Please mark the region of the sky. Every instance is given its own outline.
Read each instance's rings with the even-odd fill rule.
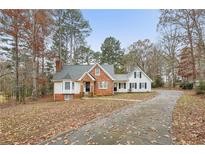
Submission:
[[[106,37],[112,36],[119,40],[121,42],[121,46],[122,48],[126,48],[134,42],[135,42],[140,39],[144,39],[148,38],[154,42],[156,42],[158,38],[159,37],[157,31],[156,33],[156,28],[158,21],[159,14],[159,10],[81,10],[85,19],[88,20],[90,25],[92,29],[91,35],[87,38],[87,42],[90,47],[95,51],[100,51],[100,47]]]

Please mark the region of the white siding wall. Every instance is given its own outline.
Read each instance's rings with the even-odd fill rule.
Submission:
[[[131,73],[128,81],[130,83],[137,83],[137,89],[131,89],[134,91],[142,92],[151,91],[151,81],[145,76],[143,72],[142,71],[142,75],[140,79],[138,76],[138,74],[136,78],[134,78],[134,72],[137,72],[137,75],[140,71],[141,70],[137,69],[136,70],[132,72],[132,75]],[[145,83],[146,81],[147,85],[147,89],[140,89],[140,83]]]
[[[120,82],[121,84],[121,88],[119,88],[119,81],[117,84],[117,92],[128,92],[128,86],[129,86],[127,82],[126,85],[126,89],[124,89],[124,82]]]
[[[64,80],[63,83],[63,93],[66,94],[76,94],[80,93],[80,83],[78,82],[74,82],[74,89],[72,89],[72,83],[73,81],[68,80]],[[70,82],[70,90],[65,90],[65,82]]]
[[[65,80],[61,82],[54,82],[54,93],[57,94],[79,94],[80,92],[80,83],[78,82],[74,82],[75,86],[74,84],[74,89],[72,89],[72,81],[68,80]],[[70,90],[65,90],[65,82],[70,82]]]
[[[117,82],[117,92],[129,92],[130,88],[130,83],[137,83],[137,89],[135,89],[135,84],[131,91],[132,92],[144,92],[151,91],[151,81],[145,76],[143,72],[142,71],[141,78],[137,75],[136,78],[134,78],[134,72],[137,72],[137,74],[141,71],[138,69],[136,69],[136,70],[131,73],[133,74],[130,74],[129,78],[126,84],[126,89],[124,89],[124,85],[122,83],[121,85],[121,89],[119,89],[119,82]],[[147,84],[147,88],[145,89],[146,88],[141,88],[140,90],[140,83],[145,83],[146,82]]]
[[[54,82],[54,94],[62,94],[63,93],[62,82]]]

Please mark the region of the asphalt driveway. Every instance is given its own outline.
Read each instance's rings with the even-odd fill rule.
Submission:
[[[113,112],[110,116],[106,117],[102,117],[95,120],[87,124],[76,130],[70,132],[64,133],[44,143],[45,144],[92,144],[107,144],[105,145],[119,144],[172,144],[172,140],[170,135],[171,121],[172,111],[177,100],[181,96],[182,92],[178,91],[170,90],[158,90],[159,95],[149,100],[142,102],[138,102],[126,108]]]

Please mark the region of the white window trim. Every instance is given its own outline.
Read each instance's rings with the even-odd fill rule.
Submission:
[[[147,82],[141,82],[141,89],[148,89],[146,88],[145,87],[145,83]]]
[[[69,91],[67,90],[71,90],[71,82],[69,81],[65,81],[64,84],[64,90]],[[66,83],[69,83],[69,89],[66,89]]]
[[[98,83],[98,88],[101,89],[108,89],[108,81],[103,81],[99,82]],[[101,84],[103,85],[102,86],[101,88]],[[104,86],[103,84],[102,83],[104,83]]]

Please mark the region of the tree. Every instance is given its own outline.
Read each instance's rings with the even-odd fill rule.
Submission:
[[[178,73],[182,78],[183,80],[188,81],[191,79],[189,78],[193,78],[192,66],[191,59],[190,48],[185,48],[183,49],[182,50],[180,56],[179,65],[179,69]]]
[[[93,62],[93,57],[94,53],[90,48],[90,47],[81,46],[78,48],[77,49],[74,55],[74,64],[86,64],[88,65]]]
[[[121,50],[120,42],[121,41],[117,40],[113,37],[107,37],[104,41],[102,45],[101,46],[102,55],[101,59],[101,63],[113,64],[115,69],[117,73],[119,73],[123,72],[123,66],[122,61],[124,53],[122,49]]]
[[[28,23],[27,19],[25,15],[25,10],[1,10],[0,15],[0,27],[1,39],[6,45],[3,44],[2,48],[5,52],[6,51],[10,53],[7,55],[11,55],[11,57],[12,63],[15,67],[14,69],[15,71],[15,83],[16,101],[19,102],[20,100],[19,95],[20,97],[20,93],[19,76],[19,69],[20,49],[20,45],[24,36],[22,35],[24,28],[26,28]],[[13,64],[13,60],[15,63]]]
[[[80,10],[76,10],[70,9],[72,10],[67,10],[57,11],[53,18],[55,19],[56,30],[54,36],[53,44],[53,48],[54,50],[59,49],[59,53],[60,53],[59,57],[68,63],[73,63],[74,59],[75,52],[80,46],[84,46],[85,44],[85,38],[90,35],[91,30],[90,26],[87,20],[85,20]]]
[[[38,86],[39,86],[38,81],[42,80],[41,79],[40,74],[39,76],[40,66],[40,62],[42,62],[42,72],[40,73],[44,74],[44,66],[45,52],[44,54],[45,46],[45,40],[46,38],[49,34],[49,26],[51,25],[52,21],[50,16],[50,12],[46,10],[29,10],[27,15],[29,19],[29,25],[27,29],[25,30],[25,34],[27,37],[26,43],[26,47],[29,52],[27,53],[29,54],[31,59],[32,59],[32,97],[34,100],[38,97],[39,93]]]
[[[54,53],[57,53],[57,58],[58,56],[60,60],[65,63],[68,61],[68,51],[65,40],[66,35],[65,30],[65,16],[66,10],[61,10],[61,9],[59,10],[53,10],[52,13],[52,17],[54,21],[53,32],[52,42],[53,42],[51,49]]]
[[[164,60],[165,58],[167,68],[166,69],[166,75],[168,78],[170,83],[170,80],[172,85],[174,88],[176,84],[176,80],[178,71],[179,59],[178,57],[181,44],[180,39],[180,35],[182,35],[178,32],[177,27],[173,26],[166,27],[162,26],[161,28],[159,24],[158,31],[159,29],[161,36],[160,45],[163,55]]]
[[[176,26],[176,27],[181,33],[182,34],[180,38],[184,45],[190,48],[191,61],[193,76],[193,81],[197,80],[196,79],[196,64],[194,54],[194,45],[196,40],[194,38],[194,26],[192,18],[190,16],[190,11],[192,10],[187,10],[183,9],[185,10],[161,10],[160,21],[159,19],[159,24],[164,27],[172,25]]]
[[[139,40],[136,42],[135,42],[128,47],[128,55],[129,53],[128,58],[129,56],[127,63],[129,71],[133,69],[137,66],[140,66],[145,72],[148,69],[146,63],[148,62],[148,58],[153,49],[153,45],[149,39],[144,39],[146,40]]]
[[[101,52],[97,51],[98,52],[94,52],[93,55],[93,62],[96,63],[100,63],[101,62],[101,58],[102,56]]]

